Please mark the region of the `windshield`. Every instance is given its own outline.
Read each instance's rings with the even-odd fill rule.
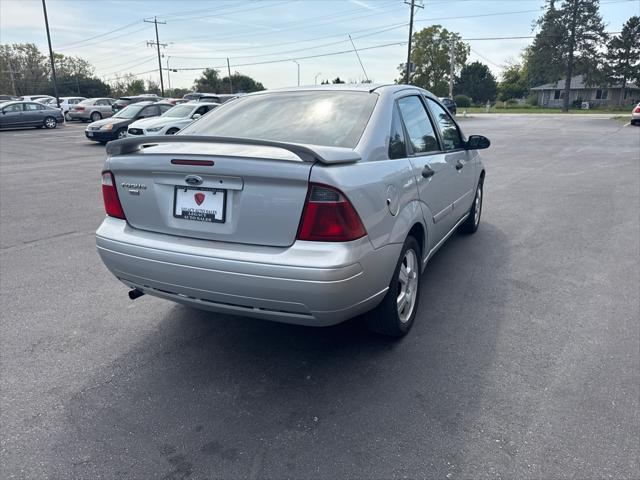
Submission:
[[[163,114],[162,117],[182,118],[190,116],[193,109],[193,106],[179,105],[170,109]]]
[[[143,106],[137,105],[129,105],[121,110],[112,117],[119,118],[130,119],[135,117],[139,113]]]
[[[239,137],[266,140],[354,148],[362,135],[377,100],[377,95],[359,91],[295,91],[242,97],[217,108],[209,115],[182,130],[180,134]]]

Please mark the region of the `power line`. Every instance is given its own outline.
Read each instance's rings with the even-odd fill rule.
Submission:
[[[290,58],[265,61],[251,63],[235,64],[230,67],[239,67],[260,65],[277,63],[290,62],[294,60],[303,60],[322,57],[340,55],[342,54],[353,53],[353,49],[338,51],[334,52]],[[360,48],[359,51],[375,49],[408,44],[405,40],[404,41],[396,42]],[[226,67],[226,65],[222,66],[204,67],[173,68],[176,70],[181,71],[203,70],[208,68],[219,69]]]

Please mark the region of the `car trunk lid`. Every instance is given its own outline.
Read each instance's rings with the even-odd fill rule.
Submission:
[[[144,143],[161,143],[144,149],[131,148],[134,138],[110,143],[108,150],[111,154],[126,152],[109,158],[107,168],[113,172],[120,200],[128,222],[134,228],[161,233],[211,240],[274,246],[290,246],[295,240],[307,192],[309,174],[315,159],[312,152],[305,147],[288,145],[284,148],[259,142],[251,144],[182,141],[164,144],[166,140],[159,137],[148,139]],[[349,152],[339,152],[345,159]]]

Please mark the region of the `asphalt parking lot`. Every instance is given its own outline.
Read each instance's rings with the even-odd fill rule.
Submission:
[[[147,296],[130,302],[125,289],[102,265],[95,250],[94,233],[103,216],[99,179],[105,147],[85,140],[82,124],[72,123],[54,130],[0,131],[1,431],[1,477],[30,479],[431,478],[632,479],[640,472],[640,323],[640,129],[613,120],[583,116],[490,116],[462,119],[466,133],[487,134],[494,146],[483,153],[487,169],[483,223],[475,236],[454,236],[429,264],[423,278],[420,310],[411,334],[397,343],[370,334],[356,321],[321,330],[201,312]]]

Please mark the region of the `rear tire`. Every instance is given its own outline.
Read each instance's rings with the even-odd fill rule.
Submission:
[[[64,114],[65,121],[69,122],[72,121],[72,118],[68,112]]]
[[[460,231],[467,234],[472,234],[476,232],[479,226],[482,210],[482,206],[484,193],[483,184],[484,179],[480,177],[477,187],[473,203],[468,216],[464,223],[460,227]]]
[[[91,123],[99,120],[102,119],[102,115],[98,112],[93,112],[90,116]]]
[[[168,130],[167,129],[166,135],[174,135],[180,130],[176,128],[172,128]]]
[[[421,253],[420,247],[414,236],[408,236],[404,244],[390,283],[388,291],[381,303],[367,315],[366,322],[369,329],[377,333],[388,336],[399,337],[406,335],[412,326],[418,309],[420,293]]]
[[[54,129],[56,128],[58,123],[56,119],[53,117],[49,116],[44,119],[43,124],[45,128],[50,129]]]

